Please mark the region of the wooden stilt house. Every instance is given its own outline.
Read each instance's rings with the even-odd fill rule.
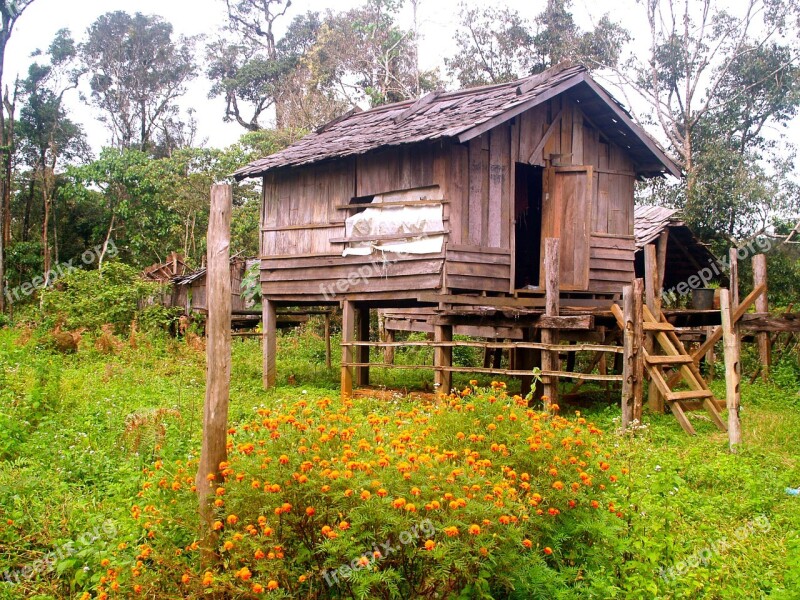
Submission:
[[[512,82],[452,92],[432,93],[420,99],[378,107],[367,111],[352,110],[284,150],[254,162],[236,172],[236,178],[262,177],[261,260],[265,324],[269,325],[277,305],[343,303],[345,327],[351,327],[352,311],[380,307],[444,306],[450,303],[482,305],[489,298],[514,298],[545,293],[544,250],[546,238],[560,239],[559,290],[567,296],[617,294],[634,278],[634,180],[668,174],[680,176],[679,169],[636,123],[619,103],[580,66],[559,66],[540,74]],[[265,344],[266,383],[274,374],[274,340]]]

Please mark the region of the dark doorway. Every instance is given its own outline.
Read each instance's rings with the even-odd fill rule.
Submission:
[[[522,163],[515,163],[515,238],[516,242],[515,279],[515,289],[521,289],[527,286],[538,287],[540,282],[542,213],[543,168]]]

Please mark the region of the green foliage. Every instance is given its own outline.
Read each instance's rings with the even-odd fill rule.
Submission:
[[[231,469],[246,476],[239,482],[230,476],[219,515],[238,514],[237,526],[224,525],[222,542],[232,540],[213,585],[229,583],[252,593],[234,574],[248,563],[257,583],[268,569],[288,569],[311,559],[295,534],[302,526],[319,535],[324,517],[337,526],[346,514],[350,528],[323,542],[321,569],[339,566],[409,527],[429,517],[436,530],[434,550],[423,550],[424,535],[388,558],[406,558],[409,574],[427,573],[433,580],[463,585],[462,597],[525,598],[779,598],[788,600],[796,597],[800,522],[797,501],[782,490],[800,485],[800,467],[792,441],[800,424],[797,388],[780,389],[773,384],[742,385],[742,420],[745,443],[737,455],[728,454],[726,437],[696,413],[688,413],[699,435],[689,439],[670,415],[646,415],[644,428],[617,438],[618,405],[594,405],[581,415],[609,433],[597,439],[601,449],[614,447],[609,469],[619,480],[604,492],[623,514],[623,520],[603,510],[589,523],[568,508],[551,521],[529,512],[534,528],[530,552],[518,543],[525,524],[499,525],[498,518],[520,506],[505,492],[503,507],[481,500],[490,486],[468,498],[461,485],[477,476],[469,467],[450,484],[445,476],[469,458],[463,454],[428,465],[408,460],[412,443],[430,447],[430,452],[470,449],[493,460],[486,476],[512,466],[518,478],[504,477],[505,483],[521,491],[523,471],[543,490],[549,475],[536,468],[548,450],[531,453],[526,439],[512,437],[524,425],[527,408],[490,403],[487,396],[467,397],[442,412],[440,404],[397,397],[320,406],[322,398],[337,396],[338,369],[325,370],[322,339],[317,324],[279,335],[278,370],[283,384],[291,373],[296,381],[267,393],[262,390],[259,340],[233,341]],[[54,566],[16,584],[0,583],[0,598],[79,597],[85,589],[94,595],[111,566],[128,596],[132,563],[144,543],[152,547],[143,578],[148,585],[178,586],[184,567],[191,569],[190,589],[202,587],[197,552],[184,550],[195,540],[194,473],[186,460],[195,460],[200,443],[205,369],[203,350],[161,335],[140,335],[135,348],[127,344],[109,356],[83,345],[77,355],[57,356],[23,332],[0,328],[0,572],[19,573],[19,569],[72,543],[77,552],[62,555]],[[326,467],[344,472],[347,465],[320,466],[312,457],[340,458],[348,443],[360,464],[378,445],[375,435],[384,436],[383,448],[393,459],[377,479],[391,495],[381,500],[368,472],[353,469],[353,476],[330,479],[328,493],[320,490]],[[394,574],[397,562],[377,562],[378,571],[358,570],[349,582],[353,590],[381,589],[402,598],[409,578]],[[467,507],[426,510],[424,505],[448,491],[454,485]],[[274,530],[271,536],[232,537],[249,521],[263,515]],[[291,475],[306,457],[316,465],[306,474],[316,485],[298,484]],[[284,559],[253,560],[256,542],[267,552],[282,544]],[[146,491],[165,520],[143,510],[151,503],[137,496],[146,480],[154,483]],[[402,493],[418,512],[395,510],[388,499]],[[397,467],[400,462],[421,465],[408,481]],[[456,537],[441,533],[451,520],[463,522]],[[428,469],[447,469],[435,483],[422,477]],[[304,522],[304,501],[315,502],[316,514]],[[285,499],[294,506],[278,518],[273,509]],[[507,410],[517,411],[518,421],[496,421]],[[301,431],[305,417],[326,428]],[[263,492],[264,480],[281,485],[281,492]],[[180,467],[184,469],[180,490],[170,489]],[[470,537],[465,528],[475,520],[482,534]],[[506,444],[509,455],[491,451],[491,443]],[[550,453],[563,459],[570,456],[557,445]],[[335,428],[339,433],[323,443],[319,437]],[[149,520],[156,537],[147,539],[144,526]],[[372,494],[367,503],[359,499],[362,486]],[[293,595],[282,585],[271,596]],[[340,434],[353,428],[357,434],[347,441]],[[142,517],[133,519],[131,506],[139,505]],[[373,450],[358,450],[363,437]],[[489,441],[488,423],[498,424]],[[339,584],[332,594],[350,593]],[[285,466],[278,459],[283,452],[290,460]],[[483,443],[468,437],[484,433]],[[181,587],[180,597],[195,597]]]
[[[91,330],[99,330],[104,324],[110,324],[118,331],[126,331],[136,316],[140,304],[155,294],[158,288],[154,284],[143,280],[135,269],[118,262],[112,262],[105,265],[102,270],[75,270],[60,279],[54,289],[42,293],[42,311],[45,318],[50,324],[59,322],[67,329],[87,328]]]

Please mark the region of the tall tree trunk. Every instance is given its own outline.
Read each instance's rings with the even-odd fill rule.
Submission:
[[[42,173],[42,187],[43,209],[43,220],[41,237],[42,241],[43,267],[43,274],[46,284],[49,280],[51,265],[51,261],[49,245],[49,229],[50,201],[46,179],[47,179],[46,166],[44,166]]]
[[[28,194],[26,196],[25,206],[24,208],[21,235],[21,241],[26,242],[30,240],[30,222],[35,190],[35,178],[31,177],[29,184]]]

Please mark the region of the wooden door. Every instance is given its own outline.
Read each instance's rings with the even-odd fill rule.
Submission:
[[[588,290],[589,277],[590,239],[592,211],[592,190],[593,166],[570,166],[546,168],[543,186],[544,191],[541,256],[544,257],[544,240],[549,237],[560,237],[560,286],[562,290]],[[542,269],[540,282],[544,287],[544,273]]]

